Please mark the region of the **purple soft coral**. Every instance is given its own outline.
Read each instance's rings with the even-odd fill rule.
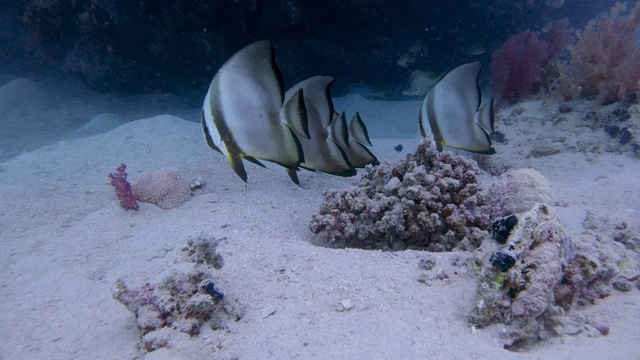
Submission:
[[[110,183],[114,188],[117,197],[120,203],[121,207],[125,210],[138,210],[139,206],[132,192],[131,184],[127,180],[126,165],[122,163],[117,169],[116,173],[111,173],[108,175],[110,179]]]

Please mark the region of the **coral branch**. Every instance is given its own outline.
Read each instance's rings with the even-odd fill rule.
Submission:
[[[126,165],[122,163],[117,169],[116,173],[111,173],[108,175],[110,179],[110,185],[114,187],[115,192],[121,206],[125,210],[138,210],[139,206],[132,192],[132,188],[130,184],[127,180]]]

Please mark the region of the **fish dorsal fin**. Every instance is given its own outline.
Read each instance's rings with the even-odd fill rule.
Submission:
[[[349,133],[347,125],[345,112],[344,111],[338,115],[338,113],[335,114],[329,127],[329,137],[344,149],[350,149],[349,140]]]
[[[356,112],[351,121],[349,125],[349,136],[354,140],[364,145],[372,146],[368,133],[367,129],[358,112]]]
[[[304,98],[304,93],[303,89],[298,89],[284,105],[280,112],[280,121],[286,124],[296,133],[308,139],[310,139],[307,114]]]
[[[467,109],[472,113],[476,112],[480,106],[481,96],[480,89],[478,83],[478,79],[481,67],[480,62],[474,62],[459,66],[448,73],[433,88],[436,92],[436,96],[445,93],[458,98],[458,106],[462,106]]]
[[[221,68],[218,72],[233,72],[254,80],[265,90],[270,102],[276,110],[282,106],[284,98],[284,82],[280,71],[276,63],[274,50],[270,41],[265,40],[253,43],[243,48],[233,55]]]
[[[335,81],[335,78],[328,76],[313,76],[298,83],[285,92],[285,103],[299,90],[303,90],[305,104],[308,114],[313,114],[314,121],[320,121],[321,127],[328,127],[332,119],[334,112],[334,107],[329,90]]]

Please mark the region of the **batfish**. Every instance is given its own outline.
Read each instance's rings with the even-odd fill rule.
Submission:
[[[375,166],[379,164],[379,162],[373,153],[369,150],[367,146],[372,146],[368,134],[366,127],[359,114],[360,113],[356,113],[347,127],[345,111],[339,114],[335,111],[331,126],[332,136],[345,152],[350,162],[354,168],[363,168],[367,165],[371,164]]]
[[[494,107],[493,99],[481,106],[482,97],[478,81],[481,66],[479,61],[459,66],[448,73],[437,83],[433,86],[424,99],[419,116],[420,131],[423,137],[430,137],[435,141],[437,149],[441,152],[444,146],[485,154],[494,154],[495,150],[491,145],[490,134],[494,132]]]
[[[350,162],[342,147],[332,138],[331,129],[334,108],[330,93],[330,88],[336,79],[330,76],[313,76],[296,84],[285,93],[285,102],[299,91],[303,90],[305,106],[307,111],[309,138],[299,137],[304,154],[304,161],[300,164],[302,168],[313,171],[319,171],[338,176],[354,176],[357,172]],[[295,170],[287,169],[289,175],[295,174]]]
[[[242,158],[264,167],[260,160],[273,162],[290,169],[297,169],[304,160],[304,154],[298,135],[309,139],[307,117],[303,89],[297,90],[285,104],[283,79],[275,61],[274,49],[269,41],[258,41],[240,50],[224,63],[212,80],[204,101],[201,117],[202,126],[208,146],[226,156],[229,163],[236,174],[246,183],[247,177]]]

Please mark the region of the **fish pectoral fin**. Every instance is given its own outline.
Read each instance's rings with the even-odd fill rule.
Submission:
[[[368,146],[372,146],[368,133],[367,129],[358,112],[356,112],[351,121],[349,125],[349,133],[352,138],[356,141],[364,145]]]
[[[247,174],[244,167],[241,154],[228,152],[227,155],[227,159],[230,165],[236,174],[246,183],[247,181]]]
[[[252,156],[246,156],[246,155],[242,158],[248,161],[264,168],[265,168],[269,169],[267,167],[254,157]]]
[[[310,139],[306,107],[304,101],[304,96],[303,89],[300,89],[285,103],[280,111],[280,121],[286,124],[295,132],[301,136]]]

